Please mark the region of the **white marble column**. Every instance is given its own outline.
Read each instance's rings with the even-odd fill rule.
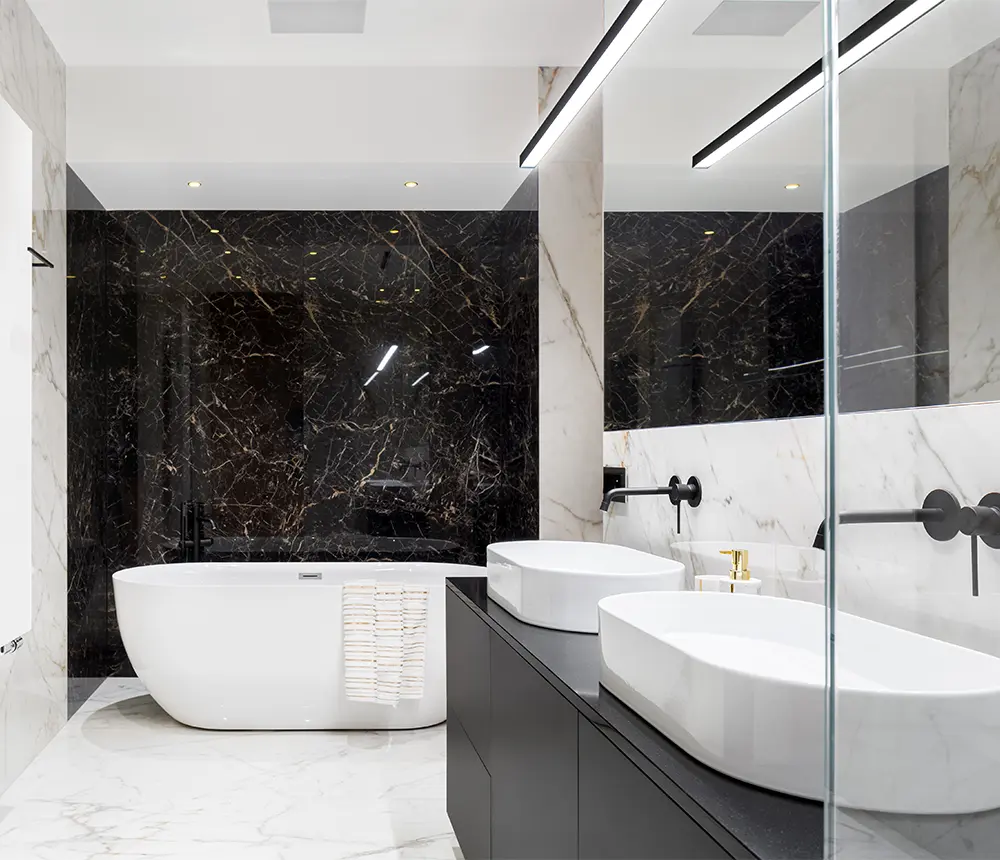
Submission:
[[[539,268],[539,456],[540,538],[558,540],[602,540],[602,517],[599,508],[603,483],[604,355],[603,114],[601,94],[595,96],[538,167]],[[539,119],[543,119],[573,78],[575,70],[542,67],[539,71]]]
[[[996,217],[1000,204],[1000,40],[978,51],[950,69],[949,331],[951,403],[1000,399],[1000,291],[995,283],[1000,269],[1000,220]]]
[[[67,715],[67,376],[65,157],[65,66],[24,0],[0,0],[0,94],[33,131],[34,245],[54,263],[54,269],[33,269],[32,384],[32,498],[17,501],[32,506],[32,627],[19,651],[0,657],[0,792],[23,770],[65,723]]]

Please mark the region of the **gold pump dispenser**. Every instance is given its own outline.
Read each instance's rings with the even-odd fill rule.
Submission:
[[[731,556],[732,562],[730,570],[730,580],[750,580],[749,557],[749,551],[745,549],[720,550],[720,554]]]

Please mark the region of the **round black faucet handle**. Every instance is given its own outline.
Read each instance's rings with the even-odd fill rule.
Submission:
[[[669,498],[672,504],[678,505],[683,501],[688,502],[691,507],[696,507],[700,504],[702,497],[701,485],[698,479],[694,476],[690,477],[686,483],[682,483],[679,477],[675,475],[671,477],[668,485],[669,489]]]
[[[980,537],[990,548],[1000,548],[1000,494],[990,493],[981,500],[979,505],[962,507],[959,517],[959,527],[963,534],[973,537]]]

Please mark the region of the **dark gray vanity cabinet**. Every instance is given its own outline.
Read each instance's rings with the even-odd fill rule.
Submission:
[[[448,813],[467,860],[535,860],[577,858],[577,711],[471,609],[450,591],[447,595],[448,686]]]
[[[731,856],[676,802],[591,721],[596,718],[543,672],[496,629],[494,619],[449,590],[447,594],[448,712],[448,751],[447,774],[448,813],[466,860],[633,860],[674,860],[720,860]]]
[[[493,632],[453,592],[446,591],[446,635],[448,643],[455,643],[447,648],[447,812],[467,860],[486,860],[491,857],[491,780],[487,764],[490,738],[490,642]]]
[[[491,858],[491,782],[490,775],[464,730],[458,717],[449,708],[447,727],[447,811],[457,838],[467,859]]]
[[[495,860],[569,860],[578,856],[577,785],[577,741],[578,711],[495,632],[491,644],[491,702],[492,724],[490,771],[492,782],[492,849]]]
[[[637,858],[667,858],[679,860],[714,860],[731,856],[634,764],[596,727],[581,715],[579,727],[579,857],[583,860],[633,860]]]

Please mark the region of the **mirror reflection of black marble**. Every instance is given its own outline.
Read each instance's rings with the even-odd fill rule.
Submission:
[[[948,404],[949,400],[949,342],[948,319],[949,291],[949,169],[944,167],[845,212],[840,223],[839,324],[841,356],[840,407],[845,412]]]
[[[783,213],[607,213],[605,217],[606,429],[671,426],[817,414],[823,410],[822,371],[822,217],[817,214]]]
[[[816,415],[823,414],[823,216],[813,213],[613,213],[605,215],[606,429],[612,430]],[[843,212],[841,217],[839,259],[840,410],[847,412],[946,404],[949,398],[948,168],[939,169]]]

